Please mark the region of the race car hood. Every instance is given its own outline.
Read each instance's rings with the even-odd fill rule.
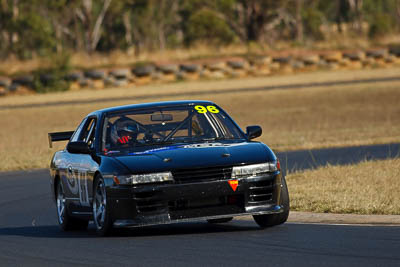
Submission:
[[[184,145],[179,145],[160,147],[132,153],[115,155],[114,159],[122,164],[132,173],[141,173],[167,171],[178,169],[183,169],[212,166],[232,166],[237,165],[258,163],[277,160],[274,154],[265,144],[257,142],[242,142],[238,143],[207,143]]]

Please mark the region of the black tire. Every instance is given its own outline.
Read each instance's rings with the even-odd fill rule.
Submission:
[[[156,68],[159,70],[164,74],[169,74],[176,73],[180,70],[179,69],[178,65],[172,64],[166,64],[164,65],[160,65]]]
[[[227,65],[234,69],[243,69],[245,66],[245,62],[243,61],[229,61],[228,60]]]
[[[282,205],[284,209],[284,212],[276,214],[254,215],[253,216],[254,219],[257,224],[262,228],[264,228],[282,224],[287,221],[289,215],[290,205],[289,195],[287,185],[285,178],[286,177],[282,177],[282,183],[280,205]]]
[[[60,180],[59,179],[56,183],[56,198],[57,216],[59,224],[62,230],[66,231],[77,230],[86,230],[88,226],[88,221],[77,218],[70,216],[70,213],[68,209],[68,205],[66,205],[64,192],[63,187],[63,186]]]
[[[24,86],[31,87],[32,87],[34,80],[34,76],[32,75],[21,75],[23,76],[14,77],[16,78],[12,79],[12,83]]]
[[[208,219],[207,222],[213,224],[225,223],[229,222],[233,220],[233,217],[226,217],[228,218],[212,219]]]
[[[101,80],[105,78],[106,76],[105,72],[102,70],[89,70],[84,73],[85,77],[95,80]]]
[[[389,47],[389,53],[394,55],[398,57],[400,57],[400,44],[390,44]]]
[[[283,64],[289,64],[291,62],[292,58],[293,57],[290,56],[286,57],[275,57],[271,60],[274,62],[277,62]]]
[[[387,56],[387,50],[385,49],[375,49],[373,50],[368,50],[366,53],[367,57],[371,57],[376,59],[379,58],[383,58]]]
[[[132,71],[135,76],[140,77],[151,76],[151,74],[153,74],[155,70],[155,67],[152,65],[142,65],[144,66],[139,66],[135,67]]]
[[[113,222],[110,209],[107,202],[107,195],[104,180],[101,176],[97,176],[94,183],[93,198],[93,205],[92,203],[93,210],[93,219],[96,229],[97,234],[100,236],[106,236],[110,235],[112,230]]]
[[[180,70],[184,72],[193,73],[200,71],[200,66],[196,64],[181,64],[180,66]]]
[[[80,72],[73,72],[66,74],[64,78],[67,81],[78,81],[84,78],[83,74]]]
[[[128,76],[129,78],[131,73],[130,69],[115,69],[111,71],[110,72],[109,74],[119,80],[123,80],[128,78]]]

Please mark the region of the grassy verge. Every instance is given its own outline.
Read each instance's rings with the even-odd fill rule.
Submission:
[[[392,159],[394,160],[375,161],[363,162],[355,165],[339,166],[329,166],[323,167],[313,170],[289,174],[287,177],[287,181],[290,193],[292,210],[318,212],[341,213],[372,214],[385,214],[400,215],[400,159]]]
[[[278,80],[270,80],[265,80],[261,83],[259,79],[247,79],[247,86],[243,84],[244,80],[234,80],[224,82],[184,83],[158,86],[97,91],[42,95],[27,97],[0,99],[2,104],[14,104],[59,101],[83,98],[92,98],[107,97],[111,95],[148,95],[150,100],[126,101],[78,105],[72,105],[0,110],[1,125],[0,130],[0,171],[35,168],[46,168],[54,151],[66,145],[58,143],[54,149],[48,149],[47,132],[73,130],[85,115],[94,110],[110,106],[152,101],[205,98],[221,105],[244,129],[247,125],[258,124],[263,127],[263,136],[259,139],[276,150],[306,149],[326,147],[400,142],[400,82],[390,82],[370,84],[360,84],[322,88],[298,89],[232,93],[204,96],[195,95],[203,88],[224,90],[234,83],[239,83],[235,86],[250,87],[252,80],[257,86],[277,84]],[[321,81],[322,77],[339,80],[342,76],[349,78],[359,78],[360,72],[351,72],[335,72],[336,76],[320,73],[277,77],[280,83],[293,83],[301,81]],[[173,92],[175,89],[188,94],[181,97],[169,98],[156,98],[157,92]],[[197,83],[199,87],[192,85]]]

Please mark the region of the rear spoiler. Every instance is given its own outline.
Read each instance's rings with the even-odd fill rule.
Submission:
[[[75,131],[67,131],[65,132],[58,132],[48,133],[49,147],[52,148],[52,142],[61,141],[65,141],[70,139],[74,132]]]

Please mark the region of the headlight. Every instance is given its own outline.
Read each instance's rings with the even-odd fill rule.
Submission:
[[[270,162],[258,164],[249,165],[243,166],[239,166],[233,167],[232,172],[232,177],[233,179],[242,178],[250,178],[258,175],[276,171],[279,169],[279,161],[275,161],[277,162]]]
[[[151,183],[164,182],[169,181],[173,181],[173,177],[171,172],[161,172],[159,173],[140,174],[132,175],[120,176],[116,176],[114,177],[114,181],[118,184],[134,184]]]

